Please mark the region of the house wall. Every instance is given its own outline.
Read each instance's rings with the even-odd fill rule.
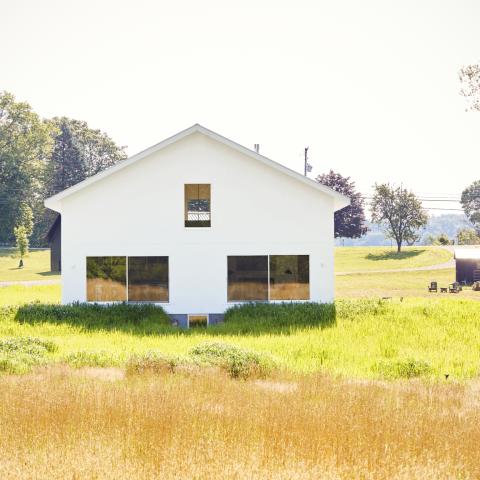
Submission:
[[[227,307],[227,255],[291,254],[310,254],[310,293],[312,301],[331,302],[334,296],[333,245],[333,198],[199,133],[195,133],[62,200],[62,258],[63,302],[86,301],[86,257],[110,255],[141,256],[169,256],[169,302],[164,305],[167,313],[222,313]],[[184,187],[186,183],[211,183],[211,228],[184,228]]]

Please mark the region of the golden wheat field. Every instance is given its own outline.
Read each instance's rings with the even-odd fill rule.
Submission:
[[[59,366],[22,376],[4,376],[0,378],[0,478],[11,479],[253,479],[475,479],[480,477],[478,446],[480,442],[480,383],[427,383],[420,381],[391,382],[338,380],[318,375],[295,378],[278,376],[265,380],[234,381],[215,370],[146,376],[138,375],[125,377],[123,370],[90,368],[74,370]]]

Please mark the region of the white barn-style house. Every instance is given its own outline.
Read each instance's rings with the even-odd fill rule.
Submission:
[[[334,212],[350,204],[348,198],[208,129],[197,124],[140,153],[47,199],[45,206],[61,214],[63,303],[80,302],[154,302],[162,305],[167,313],[182,326],[197,320],[215,323],[229,306],[242,302],[257,301],[298,301],[331,302],[334,298]]]

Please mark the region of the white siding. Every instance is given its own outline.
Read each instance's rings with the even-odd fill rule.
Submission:
[[[170,303],[164,306],[169,313],[222,313],[227,307],[227,255],[310,254],[310,292],[312,301],[331,302],[334,296],[333,249],[333,198],[200,133],[195,133],[61,200],[62,220],[62,254],[63,302],[86,301],[86,256],[117,255],[168,256],[170,275]],[[184,228],[184,187],[186,183],[211,183],[212,226],[208,228]]]

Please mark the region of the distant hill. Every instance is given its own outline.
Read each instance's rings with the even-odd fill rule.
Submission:
[[[415,244],[422,245],[426,244],[429,236],[437,236],[443,233],[447,234],[449,238],[454,239],[458,231],[463,228],[471,228],[471,225],[464,214],[444,214],[431,217],[426,227],[422,232],[421,240]],[[368,228],[369,229],[366,235],[358,239],[343,239],[339,238],[335,240],[336,245],[353,246],[391,246],[391,240],[386,238],[381,228],[374,224],[367,222]]]

